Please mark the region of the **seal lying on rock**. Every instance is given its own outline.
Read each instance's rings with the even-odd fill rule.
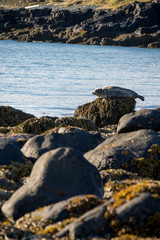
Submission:
[[[127,98],[135,98],[133,99],[137,98],[142,99],[140,100],[144,101],[144,97],[139,95],[135,92],[129,89],[127,89],[119,87],[114,86],[111,86],[107,87],[96,89],[92,92],[92,94],[98,96],[98,97],[107,98],[118,98],[116,97],[122,98],[120,97]]]

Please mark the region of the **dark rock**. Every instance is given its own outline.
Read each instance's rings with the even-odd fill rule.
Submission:
[[[15,126],[30,118],[33,118],[34,116],[35,115],[28,114],[23,112],[23,111],[15,109],[9,106],[0,106],[0,126],[5,126],[3,127],[11,126]]]
[[[29,119],[22,123],[18,125],[9,132],[11,133],[23,133],[38,134],[42,133],[50,129],[55,127],[55,123],[54,123],[57,118],[58,117],[42,117],[38,119],[37,118],[33,118]]]
[[[75,148],[79,150],[83,153],[84,153],[92,149],[104,140],[99,133],[95,134],[91,134],[87,132],[83,131],[76,131],[78,132],[61,133],[63,134],[58,133],[54,133],[36,136],[27,141],[25,145],[23,146],[21,150],[22,152],[26,157],[35,159],[35,160],[39,157],[44,153],[50,150],[57,149],[55,148],[62,147],[70,147]]]
[[[4,203],[2,207],[2,211],[6,217],[13,221],[19,218],[25,214],[25,213],[30,212],[40,207],[61,201],[70,197],[83,194],[92,194],[102,198],[103,194],[103,186],[102,181],[99,174],[97,170],[94,166],[84,159],[82,153],[74,149],[70,148],[58,148],[58,149],[50,151],[41,156],[37,161],[33,167],[30,177],[26,183],[14,193],[8,201]]]
[[[52,8],[38,8],[34,9],[31,9],[29,10],[31,18],[32,16],[32,18],[35,17],[33,18],[37,17],[40,18],[45,16],[49,16],[51,14]]]
[[[133,132],[119,134],[118,136],[114,136],[107,139],[99,145],[94,149],[88,152],[84,155],[87,160],[98,168],[98,170],[105,170],[110,168],[114,168],[116,169],[120,168],[133,170],[132,168],[131,161],[135,158],[147,158],[148,156],[148,149],[154,144],[156,144],[160,146],[160,139],[159,134],[153,131],[149,130],[141,130]]]
[[[123,116],[120,119],[118,123],[117,130],[117,134],[122,133],[139,130],[140,129],[151,129],[157,131],[159,131],[160,129],[160,111],[157,109],[143,109],[136,112],[130,113]]]
[[[99,127],[103,127],[110,124],[117,124],[119,120],[122,116],[126,114],[134,111],[136,101],[132,98],[119,98],[109,99],[97,98],[97,99],[90,103],[85,104],[81,106],[80,106],[75,110],[74,117],[90,119],[95,125]]]
[[[17,142],[9,139],[0,139],[0,164],[3,165],[7,165],[12,163],[10,162],[19,162],[23,163],[23,155]]]

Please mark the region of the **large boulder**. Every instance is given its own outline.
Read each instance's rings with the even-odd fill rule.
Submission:
[[[19,162],[23,163],[23,155],[20,149],[21,144],[20,146],[17,142],[18,141],[3,138],[1,139],[0,140],[0,165],[8,165],[12,163],[10,162]]]
[[[34,116],[35,115],[28,114],[20,110],[13,108],[9,106],[0,106],[0,126],[5,126],[3,127],[11,126],[15,126],[21,123],[30,118],[33,118]]]
[[[119,168],[125,168],[131,170],[132,170],[132,166],[131,164],[133,159],[138,158],[147,158],[149,153],[148,152],[152,145],[156,143],[159,147],[160,145],[160,138],[158,133],[154,131],[150,130],[141,130],[133,132],[119,134],[119,135],[108,138],[94,149],[88,152],[84,155],[87,160],[91,163],[95,165],[99,170],[104,170],[112,168],[118,169]],[[155,164],[157,163],[155,160]],[[154,165],[154,160],[153,163]]]
[[[98,127],[103,127],[110,124],[117,124],[119,120],[122,116],[126,114],[134,111],[136,102],[135,99],[131,98],[118,98],[108,99],[98,98],[92,102],[80,106],[75,110],[74,117],[91,119],[90,120]]]
[[[92,194],[102,198],[103,194],[103,184],[97,169],[84,158],[81,152],[71,148],[58,148],[58,149],[50,151],[42,155],[37,161],[33,167],[30,177],[26,183],[14,193],[8,201],[6,201],[2,207],[2,212],[11,220],[15,220],[19,218],[25,214],[25,213],[30,212],[40,207],[61,201],[69,198],[73,196],[84,194]]]
[[[121,117],[118,123],[117,129],[117,133],[122,133],[126,132],[135,131],[141,129],[151,129],[157,131],[159,131],[160,129],[160,110],[156,109],[143,109],[136,112],[130,113],[125,115]]]
[[[44,153],[50,150],[57,149],[55,148],[62,147],[70,147],[75,148],[79,150],[83,153],[84,153],[92,149],[104,140],[99,133],[95,134],[91,134],[87,132],[83,131],[75,131],[77,132],[60,133],[56,133],[54,132],[50,134],[41,135],[35,136],[27,141],[24,145],[21,150],[25,157],[31,158],[36,160],[39,157]]]

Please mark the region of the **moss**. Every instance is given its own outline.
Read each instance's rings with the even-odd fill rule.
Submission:
[[[74,217],[70,218],[69,218],[55,224],[46,226],[47,227],[43,230],[41,231],[38,231],[38,234],[46,234],[55,236],[53,235],[67,226],[67,225],[76,220],[76,218],[72,218]]]
[[[101,204],[102,202],[102,200],[93,195],[84,195],[86,196],[82,196],[74,197],[69,204],[68,204],[66,209],[70,212],[70,216],[74,217],[78,217],[84,213],[97,206]]]
[[[33,166],[33,163],[29,160],[24,159],[24,163],[14,162],[13,162],[8,166],[4,166],[1,168],[0,169],[1,171],[0,172],[2,175],[2,176],[14,181],[14,182],[19,183],[17,182],[22,181],[22,178],[27,177],[29,176]]]
[[[160,180],[160,170],[159,172],[160,166],[160,148],[157,144],[153,144],[148,151],[148,157],[146,158],[137,158],[132,160],[131,164],[133,171],[137,172],[140,176],[144,177],[148,177],[154,179]]]

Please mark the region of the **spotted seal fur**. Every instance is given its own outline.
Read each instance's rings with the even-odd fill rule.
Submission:
[[[144,97],[139,95],[135,92],[129,89],[119,87],[115,86],[111,86],[107,87],[96,89],[92,92],[92,94],[97,96],[100,97],[107,99],[108,98],[119,98],[117,97],[122,98],[120,97],[127,98],[135,98],[133,99],[137,98],[142,99],[140,100],[144,101]]]

